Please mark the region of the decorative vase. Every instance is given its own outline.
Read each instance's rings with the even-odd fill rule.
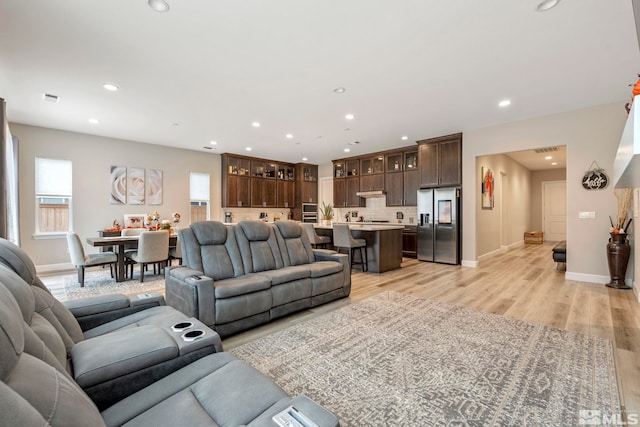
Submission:
[[[611,280],[606,286],[609,287],[619,289],[630,289],[625,282],[626,271],[630,255],[630,246],[627,238],[627,234],[617,233],[610,233],[611,237],[607,246],[607,257]]]

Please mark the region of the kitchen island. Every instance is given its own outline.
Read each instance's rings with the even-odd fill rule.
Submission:
[[[349,225],[352,237],[366,240],[366,246],[368,262],[368,272],[379,273],[400,268],[402,259],[402,234],[404,229],[404,225],[383,225],[372,223],[344,223]],[[333,231],[333,225],[315,225],[317,235],[323,235],[332,237]]]

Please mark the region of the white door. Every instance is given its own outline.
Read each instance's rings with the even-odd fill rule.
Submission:
[[[551,181],[542,183],[543,201],[543,226],[544,240],[553,241],[557,241],[566,240],[566,181]]]

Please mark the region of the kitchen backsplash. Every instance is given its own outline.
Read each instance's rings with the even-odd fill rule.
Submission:
[[[224,220],[226,212],[230,212],[233,214],[232,221],[236,222],[244,220],[254,220],[261,219],[260,217],[261,213],[266,213],[268,221],[273,221],[275,217],[286,221],[287,217],[287,213],[290,212],[290,208],[221,208],[220,218]]]
[[[334,209],[334,221],[344,221],[346,213],[356,211],[358,217],[362,216],[364,221],[379,220],[387,220],[392,223],[415,224],[417,216],[417,209],[415,206],[395,207],[386,207],[386,197],[370,198],[366,199],[366,207],[338,208]],[[397,212],[402,212],[404,218],[400,220],[397,219]],[[349,219],[354,221],[358,218],[351,218]]]

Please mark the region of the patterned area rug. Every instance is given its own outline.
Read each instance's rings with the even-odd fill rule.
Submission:
[[[80,287],[76,273],[72,273],[60,275],[44,276],[39,276],[47,287],[58,300],[62,301],[81,298],[91,296],[118,293],[129,295],[155,291],[164,293],[165,287],[165,281],[163,275],[153,275],[153,270],[145,274],[145,281],[140,283],[138,271],[134,272],[134,278],[121,282],[117,282],[110,275],[109,269],[98,268],[89,270],[85,273],[85,287]]]
[[[394,292],[386,292],[236,348],[232,352],[272,378],[290,394],[305,394],[328,408],[339,417],[343,426],[536,426],[574,426],[596,411],[608,416],[621,413],[616,379],[612,344],[608,340],[532,324],[501,316],[482,313]]]

